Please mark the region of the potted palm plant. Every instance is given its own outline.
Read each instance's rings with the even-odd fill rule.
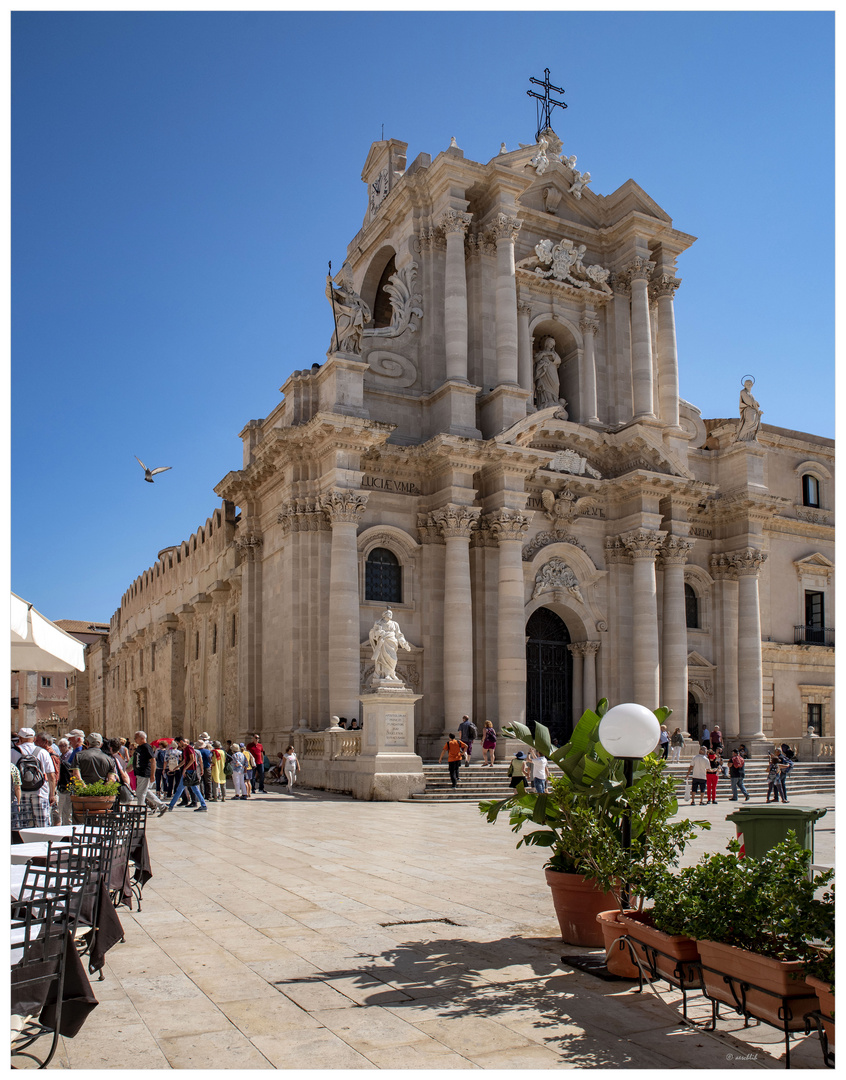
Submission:
[[[522,783],[511,798],[480,802],[480,811],[493,823],[506,810],[513,831],[522,834],[517,844],[549,848],[550,853],[544,869],[564,941],[577,945],[596,947],[606,943],[597,915],[612,909],[619,911],[624,882],[634,882],[634,893],[656,862],[667,861],[674,866],[688,839],[695,835],[696,827],[687,821],[671,825],[669,819],[677,808],[673,782],[663,774],[663,762],[652,754],[635,766],[631,787],[626,787],[623,764],[601,745],[598,735],[599,724],[609,705],[603,698],[595,710],[585,711],[567,744],[553,750],[546,727],[536,723],[534,731],[516,722],[503,730],[543,754],[561,769],[562,776],[551,781],[548,793],[526,792]],[[631,821],[631,848],[624,849],[621,839],[621,822],[627,814]],[[654,712],[662,724],[670,711],[662,707]]]

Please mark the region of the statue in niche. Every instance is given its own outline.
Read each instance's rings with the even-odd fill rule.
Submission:
[[[735,441],[757,442],[757,437],[760,426],[762,414],[758,401],[753,396],[751,391],[754,384],[754,379],[750,377],[744,381],[739,400],[740,424],[735,437]]]
[[[336,329],[332,337],[330,351],[360,355],[364,328],[371,319],[371,313],[368,306],[352,287],[352,276],[348,269],[342,270],[340,285],[333,282],[329,274],[326,280],[326,296],[332,306]]]
[[[554,337],[548,335],[542,339],[540,347],[534,353],[534,364],[535,407],[539,409],[561,406],[559,411],[565,413],[560,419],[567,419],[566,409],[567,401],[560,396],[559,370],[562,360],[556,350]]]
[[[371,629],[369,635],[370,644],[373,649],[374,681],[385,681],[399,685],[403,685],[401,680],[396,674],[398,647],[410,652],[411,647],[404,637],[397,622],[393,620],[392,609],[386,609]]]

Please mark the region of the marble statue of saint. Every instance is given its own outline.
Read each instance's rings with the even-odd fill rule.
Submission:
[[[333,333],[331,351],[337,351],[360,355],[364,328],[371,319],[371,313],[369,307],[353,289],[351,275],[347,272],[342,275],[341,285],[335,284],[328,274],[326,281],[326,297],[333,306],[333,313],[338,333]]]
[[[762,413],[758,402],[751,393],[754,380],[750,378],[745,380],[740,394],[739,407],[741,421],[735,437],[735,441],[756,442],[761,421]]]
[[[555,340],[551,335],[542,339],[540,348],[534,354],[534,365],[535,405],[538,410],[554,406],[566,406],[566,401],[560,396],[559,370],[562,360],[555,348]]]
[[[392,610],[386,608],[380,619],[376,621],[369,634],[369,641],[373,649],[374,679],[387,681],[401,684],[401,680],[396,674],[398,647],[410,652],[411,647],[404,637],[397,622],[393,620]]]

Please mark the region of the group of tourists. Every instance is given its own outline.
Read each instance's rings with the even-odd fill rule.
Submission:
[[[102,734],[74,729],[56,741],[48,734],[24,726],[11,739],[12,829],[72,824],[72,795],[75,784],[119,783],[118,801],[146,805],[163,816],[178,805],[207,813],[208,803],[227,800],[227,785],[231,777],[230,800],[245,801],[257,793],[268,794],[264,779],[284,783],[292,794],[301,767],[292,744],[278,754],[278,762],[271,765],[256,732],[246,743],[227,740],[225,745],[204,732],[193,742],[183,736],[161,738],[149,743],[145,731],[137,731],[131,743],[125,738],[104,740]]]
[[[474,743],[478,736],[478,729],[468,715],[464,715],[458,727],[458,737],[450,731],[439,758],[439,764],[443,759],[443,755],[447,753],[449,774],[453,788],[457,787],[460,767],[462,763],[469,768]],[[493,767],[494,763],[497,738],[492,721],[485,720],[482,733],[482,747],[483,761],[482,768]]]

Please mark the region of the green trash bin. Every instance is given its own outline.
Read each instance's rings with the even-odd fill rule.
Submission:
[[[788,832],[792,830],[803,847],[814,853],[814,823],[827,812],[825,808],[817,808],[777,804],[739,808],[725,818],[735,823],[741,847],[740,855],[759,859],[776,845],[787,839]]]

